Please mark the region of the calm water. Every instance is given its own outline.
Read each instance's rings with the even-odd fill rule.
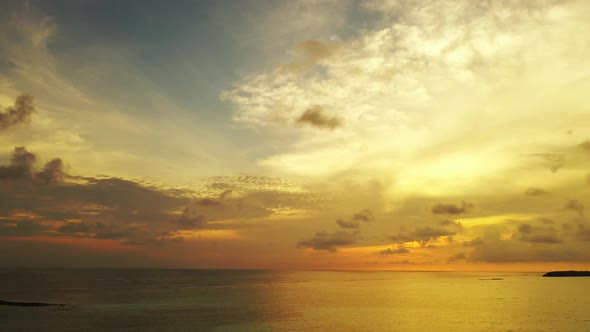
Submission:
[[[398,272],[316,272],[201,270],[136,270],[114,269],[79,270],[0,270],[0,300],[67,303],[70,311],[59,311],[54,307],[30,308],[0,306],[0,331],[288,331],[590,331],[590,278],[543,278],[536,274],[510,273]]]

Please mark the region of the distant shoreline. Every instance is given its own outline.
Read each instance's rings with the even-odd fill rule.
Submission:
[[[548,272],[543,275],[543,277],[590,277],[590,271],[575,271],[572,270],[568,271],[554,271]]]
[[[30,307],[36,307],[57,306],[64,306],[64,304],[54,303],[50,303],[30,302],[16,302],[0,300],[0,306],[9,306]]]

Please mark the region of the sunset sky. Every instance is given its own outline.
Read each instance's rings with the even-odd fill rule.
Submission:
[[[7,1],[0,2],[0,266],[340,269],[543,271],[557,269],[590,269],[590,0],[557,0],[489,1],[480,0],[248,1]]]

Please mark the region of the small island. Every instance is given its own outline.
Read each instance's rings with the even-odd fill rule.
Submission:
[[[10,306],[31,307],[35,307],[54,306],[58,306],[63,304],[46,303],[32,302],[20,302],[8,301],[0,300],[0,305],[5,306]]]
[[[543,277],[590,277],[590,271],[575,271],[572,270],[568,271],[554,271],[548,272],[543,275]]]

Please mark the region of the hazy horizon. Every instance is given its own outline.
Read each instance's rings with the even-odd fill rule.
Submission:
[[[27,270],[49,270],[53,269],[60,270],[94,270],[105,270],[109,269],[118,270],[122,270],[126,269],[133,270],[193,270],[197,271],[201,270],[206,271],[266,271],[289,272],[311,272],[315,271],[320,272],[421,272],[460,273],[530,273],[537,273],[541,275],[552,270],[498,270],[494,269],[490,270],[419,270],[401,269],[397,270],[391,269],[360,269],[356,270],[350,269],[292,269],[270,268],[210,268],[188,267],[184,268],[180,267],[125,267],[99,266],[86,267],[82,266],[3,266],[0,270],[16,270],[20,269]],[[577,271],[579,270],[567,269],[559,271]]]

